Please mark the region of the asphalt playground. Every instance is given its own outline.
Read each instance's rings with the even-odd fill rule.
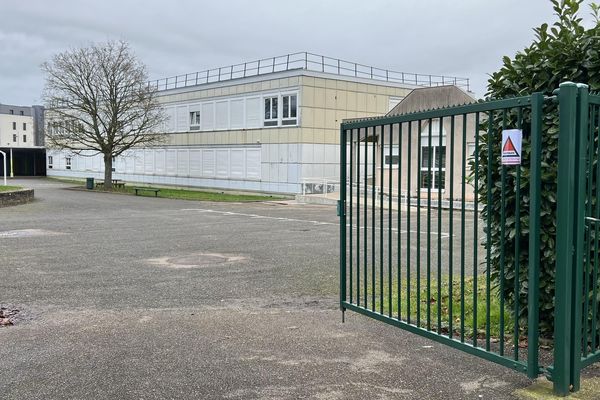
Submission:
[[[0,398],[5,399],[414,399],[512,399],[516,390],[532,384],[524,375],[348,311],[343,324],[338,306],[339,228],[335,207],[288,202],[212,203],[76,191],[57,181],[41,179],[15,182],[35,189],[36,202],[25,205],[0,209],[0,305],[19,310],[15,326],[0,327]]]

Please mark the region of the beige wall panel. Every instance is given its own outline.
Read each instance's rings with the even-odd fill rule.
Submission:
[[[334,89],[326,89],[325,92],[325,107],[329,109],[333,109],[338,108],[338,106],[336,96],[336,90]]]
[[[288,142],[291,143],[295,143],[299,142],[299,129],[297,128],[290,128],[288,134]]]
[[[327,129],[335,129],[338,125],[338,124],[335,117],[336,117],[336,111],[333,109],[326,109],[325,112],[325,123],[324,127]]]
[[[314,129],[314,142],[317,143],[325,143],[325,130],[323,129]]]
[[[338,80],[334,79],[326,79],[325,86],[328,89],[335,89],[337,88],[337,84]]]
[[[336,89],[343,91],[347,91],[348,90],[348,86],[346,81],[338,80],[336,82]]]
[[[357,110],[358,105],[357,100],[357,96],[356,92],[350,91],[348,92],[347,93],[347,110],[356,112]]]
[[[296,76],[288,78],[288,82],[290,86],[295,86],[300,84],[300,77]]]
[[[330,144],[334,144],[338,143],[338,140],[339,130],[333,129],[329,130],[329,129],[325,130],[324,131],[324,139],[323,143]]]
[[[336,97],[337,107],[335,107],[339,110],[347,110],[347,98],[348,92],[344,90],[338,90],[336,93]]]
[[[367,94],[363,93],[357,93],[357,104],[356,111],[360,113],[367,113]]]
[[[371,113],[378,113],[377,106],[377,95],[373,94],[367,94],[366,99],[367,103],[366,104],[366,112]]]
[[[325,108],[326,93],[325,89],[318,87],[314,89],[314,95],[313,106],[319,108]]]
[[[310,143],[314,142],[314,129],[312,128],[303,128],[301,129],[300,140],[304,143]]]
[[[315,89],[312,87],[307,86],[303,86],[302,89],[301,96],[302,96],[300,101],[301,107],[311,107],[315,105],[314,100],[315,93]]]
[[[313,110],[314,118],[313,123],[311,127],[317,128],[322,127],[324,127],[326,122],[325,119],[325,110],[322,108],[314,108]]]
[[[279,88],[283,88],[291,86],[289,82],[289,78],[281,78],[283,79],[279,79],[278,82]]]
[[[308,107],[301,107],[302,118],[301,125],[307,127],[313,127],[315,122],[314,121],[314,117],[315,109]]]

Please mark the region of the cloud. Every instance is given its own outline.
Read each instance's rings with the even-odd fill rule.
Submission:
[[[152,79],[170,76],[300,51],[307,51],[389,69],[427,74],[441,74],[470,77],[475,94],[483,95],[488,74],[498,69],[503,55],[512,55],[529,44],[533,37],[532,27],[554,20],[551,2],[544,0],[519,1],[515,0],[464,0],[453,2],[440,0],[368,1],[352,0],[287,2],[271,0],[202,2],[186,0],[168,2],[151,0],[89,2],[33,0],[15,3],[11,10],[0,15],[0,102],[26,104],[39,102],[45,79],[38,66],[56,53],[72,47],[84,46],[91,42],[112,39],[125,39],[147,67]],[[587,9],[580,13],[586,18]]]

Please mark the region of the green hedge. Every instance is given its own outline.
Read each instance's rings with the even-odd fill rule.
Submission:
[[[550,96],[562,81],[570,81],[589,84],[591,92],[600,89],[600,25],[598,17],[598,6],[591,4],[594,27],[585,28],[578,14],[582,0],[552,1],[558,20],[552,25],[544,24],[535,30],[535,41],[512,58],[504,57],[501,69],[491,75],[486,96],[491,99],[528,95],[536,91]],[[493,124],[493,149],[491,182],[487,182],[488,134],[481,133],[479,139],[481,146],[478,150],[478,163],[480,183],[477,193],[479,200],[484,207],[481,216],[485,222],[489,215],[491,221],[490,230],[491,272],[495,282],[499,285],[501,245],[505,248],[504,276],[505,280],[504,295],[510,309],[514,310],[515,300],[520,302],[520,327],[526,327],[527,313],[527,297],[529,202],[530,112],[526,109],[523,113],[523,140],[520,194],[518,200],[514,190],[506,190],[505,202],[506,206],[505,241],[501,240],[500,210],[501,206],[499,146],[502,124],[502,112],[498,113],[481,125],[481,131],[487,132],[489,122]],[[540,281],[540,328],[543,336],[551,337],[553,332],[554,273],[555,269],[556,203],[558,120],[557,104],[547,101],[544,106],[542,149],[541,240],[540,258],[541,262]],[[518,298],[514,295],[515,261],[515,234],[520,245],[519,257],[519,281],[523,282],[520,288]],[[518,167],[507,167],[506,187],[514,187]],[[506,117],[508,128],[516,127],[518,115],[513,109]],[[515,201],[521,204],[520,216],[515,215]],[[517,233],[515,227],[517,217],[520,221],[521,234]],[[491,191],[491,201],[488,205],[488,190]]]

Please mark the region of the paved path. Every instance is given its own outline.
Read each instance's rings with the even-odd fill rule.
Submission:
[[[514,390],[530,383],[523,375],[350,312],[344,325],[336,303],[338,271],[338,230],[334,207],[270,203],[231,204],[183,201],[66,190],[65,185],[46,180],[26,180],[21,183],[35,188],[37,201],[27,205],[0,209],[0,304],[21,308],[24,320],[12,327],[0,328],[0,399],[450,399],[510,399]]]

